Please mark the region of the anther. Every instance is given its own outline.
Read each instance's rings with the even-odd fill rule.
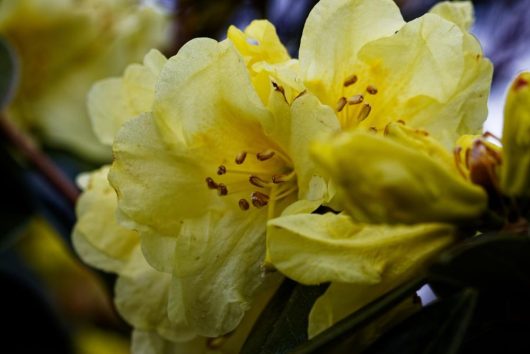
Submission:
[[[222,175],[226,174],[227,171],[225,166],[224,165],[220,165],[218,168],[217,173],[218,175]]]
[[[363,95],[357,94],[359,95],[356,95],[352,96],[347,99],[347,103],[350,105],[354,105],[362,103],[364,99]]]
[[[274,156],[276,151],[269,149],[267,150],[266,150],[257,154],[256,156],[259,161],[263,161],[268,160]]]
[[[248,201],[245,199],[240,199],[238,203],[241,210],[246,211],[244,210],[248,210],[250,206]]]
[[[247,154],[247,152],[243,151],[236,156],[235,161],[236,164],[241,164],[245,161]]]
[[[209,189],[216,189],[218,188],[218,184],[212,179],[214,178],[208,177],[205,180]]]
[[[366,90],[369,94],[373,95],[377,94],[378,90],[374,86],[370,85],[368,86],[367,86]]]
[[[358,121],[360,122],[366,119],[369,115],[371,111],[371,106],[368,104],[364,104],[359,113],[357,117]]]
[[[404,120],[400,119],[396,121],[398,123],[404,125],[406,125],[406,122]]]
[[[286,174],[273,175],[272,178],[273,183],[278,184],[280,184],[286,182],[290,180],[295,176],[294,172],[290,172],[292,173]]]
[[[267,205],[269,200],[269,196],[260,192],[256,191],[251,194],[251,200],[253,205],[257,208],[261,208]]]
[[[378,131],[376,127],[370,127],[369,130],[369,132],[373,134],[377,134]]]
[[[249,182],[253,185],[258,187],[263,188],[267,187],[268,183],[268,182],[256,176],[252,175],[249,178]]]
[[[347,99],[345,97],[341,97],[338,101],[336,105],[336,110],[337,112],[341,112],[344,108],[347,103]]]
[[[345,81],[344,82],[344,87],[347,87],[356,83],[358,79],[356,75],[352,75],[348,77],[347,77]]]
[[[226,185],[222,183],[219,183],[217,189],[219,197],[220,196],[226,196],[228,194],[228,190]]]

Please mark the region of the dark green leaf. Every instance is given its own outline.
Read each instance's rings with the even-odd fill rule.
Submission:
[[[254,326],[243,347],[240,354],[268,354],[272,353],[276,354],[289,353],[293,348],[307,340],[307,326],[309,313],[315,301],[327,288],[329,284],[323,284],[319,286],[305,286],[288,279],[286,279],[263,311],[260,317]]]
[[[13,53],[6,41],[0,38],[0,110],[3,110],[4,108],[13,96],[16,84],[17,72],[17,68]]]
[[[363,354],[392,354],[396,353],[419,354],[454,354],[458,353],[471,320],[474,311],[477,295],[476,291],[472,289],[464,289],[458,293],[429,305],[395,327],[385,334]]]
[[[320,353],[355,353],[354,348],[351,347],[349,340],[359,331],[372,322],[380,318],[416,292],[425,281],[422,279],[415,279],[393,290],[356,312],[335,324],[334,326],[323,332],[294,350],[293,353],[299,354]]]
[[[479,236],[445,253],[430,269],[429,282],[438,295],[443,295],[467,287],[474,287],[491,294],[505,294],[509,292],[530,295],[530,238],[524,236],[500,234],[491,234]]]

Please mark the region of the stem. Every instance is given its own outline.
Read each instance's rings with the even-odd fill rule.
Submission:
[[[32,141],[26,136],[11,122],[4,115],[0,115],[0,130],[11,144],[27,159],[48,182],[69,202],[74,206],[80,194],[79,190],[74,184],[54,163],[51,159],[38,149]]]

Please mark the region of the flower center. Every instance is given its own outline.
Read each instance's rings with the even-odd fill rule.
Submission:
[[[350,128],[358,126],[363,121],[368,118],[372,110],[373,103],[369,103],[372,101],[372,96],[377,95],[378,90],[374,85],[370,84],[365,86],[360,83],[359,78],[355,73],[344,79],[343,88],[342,96],[338,98],[335,108],[338,114],[343,128]]]
[[[296,193],[298,189],[296,181],[296,175],[289,157],[279,150],[273,149],[267,149],[260,152],[240,151],[231,161],[227,161],[217,167],[215,179],[209,175],[205,180],[208,188],[216,191],[219,197],[231,196],[236,198],[239,207],[243,212],[253,207],[259,209],[268,205],[272,214],[275,203],[284,199]]]

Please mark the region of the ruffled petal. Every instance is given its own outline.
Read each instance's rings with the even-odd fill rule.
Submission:
[[[77,204],[76,210],[78,219],[72,235],[74,247],[85,262],[97,268],[111,272],[119,272],[129,260],[133,251],[139,244],[139,238],[136,232],[127,229],[119,225],[115,218],[115,211],[117,207],[117,197],[107,180],[109,167],[107,166],[88,175],[88,183]]]

